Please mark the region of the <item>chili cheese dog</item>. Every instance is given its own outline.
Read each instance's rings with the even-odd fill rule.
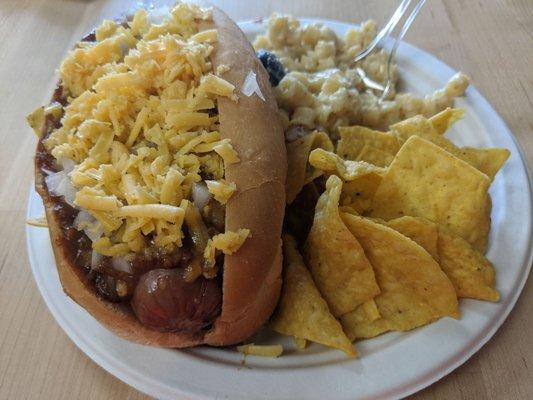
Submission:
[[[285,199],[286,154],[282,130],[267,74],[241,30],[220,9],[205,10],[193,5],[177,4],[163,23],[152,23],[148,14],[141,10],[124,24],[107,21],[77,45],[60,66],[60,81],[50,104],[31,114],[28,120],[40,136],[35,159],[36,189],[43,200],[60,279],[66,293],[108,329],[129,340],[154,346],[183,347],[205,344],[220,346],[241,342],[257,331],[271,314],[277,302],[281,283],[281,230]],[[244,81],[257,85],[251,96],[241,93]]]

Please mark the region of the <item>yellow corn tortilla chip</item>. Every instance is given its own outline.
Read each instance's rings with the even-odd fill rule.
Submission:
[[[386,222],[386,225],[396,230],[415,241],[423,247],[438,261],[441,268],[453,284],[459,298],[470,298],[482,300],[499,301],[499,293],[494,289],[495,281],[495,271],[493,266],[483,255],[472,248],[468,242],[446,229],[423,218],[413,217],[404,217]],[[437,258],[431,253],[438,251]]]
[[[486,175],[432,143],[418,136],[411,136],[402,147],[384,175],[374,197],[369,216],[389,220],[407,215],[423,217],[446,227],[469,242],[479,251],[485,252],[490,224],[490,213],[491,203],[487,192],[491,182]]]
[[[495,271],[493,265],[480,253],[472,248],[468,242],[443,227],[438,227],[439,235],[438,243],[439,259],[440,265],[442,269],[450,279],[456,290],[458,297],[470,298],[497,302],[501,298],[498,292],[495,288]]]
[[[460,148],[444,137],[436,130],[431,122],[424,117],[419,115],[402,121],[391,126],[392,133],[398,137],[399,141],[403,143],[411,136],[416,135],[421,137],[433,143],[447,151],[456,157],[468,163],[488,176],[492,180],[509,156],[510,152],[506,149],[492,148],[484,149],[468,147]]]
[[[416,242],[421,246],[432,256],[434,260],[439,261],[438,245],[439,231],[437,225],[427,220],[420,218],[408,216],[406,216],[395,219],[383,223],[391,228],[397,231]]]
[[[383,132],[360,126],[353,126],[349,127],[339,127],[340,139],[337,145],[337,153],[341,158],[358,161],[364,161],[382,167],[388,166],[399,149],[400,146],[396,137],[388,132]]]
[[[510,156],[510,150],[499,148],[487,148],[483,149],[468,147],[464,147],[462,148],[458,148],[459,154],[457,156],[475,167],[479,170],[487,175],[492,181],[497,173],[502,167]],[[456,155],[453,151],[452,154]]]
[[[385,169],[368,163],[364,161],[358,161],[344,160],[334,153],[319,148],[312,151],[309,156],[309,162],[311,165],[319,170],[332,172],[338,175],[345,181],[351,181],[365,175],[372,173],[381,174],[385,172]]]
[[[309,155],[312,150],[318,148],[323,148],[329,151],[333,151],[333,145],[327,134],[323,132],[316,131],[287,144],[287,153],[288,169],[286,185],[286,199],[288,204],[292,203],[305,184],[310,182],[317,177],[323,174],[323,170],[318,170],[308,164]]]
[[[316,206],[313,224],[304,247],[304,257],[319,290],[329,306],[334,316],[338,316],[354,310],[361,304],[375,297],[379,292],[372,268],[360,244],[346,227],[340,217],[338,205],[342,187],[342,181],[337,176],[331,175],[326,183],[326,190],[320,197]]]
[[[509,150],[497,148],[490,148],[484,149],[468,147],[461,148],[442,136],[451,125],[463,117],[464,109],[456,109],[448,108],[428,119],[420,114],[390,126],[391,132],[382,132],[358,126],[339,128],[341,138],[337,146],[337,154],[344,159],[367,162],[384,168],[389,165],[402,144],[411,136],[416,135],[428,140],[470,164],[485,174],[492,180],[510,155]]]
[[[446,109],[431,117],[428,119],[437,133],[442,135],[456,122],[464,117],[465,109],[458,109],[446,108]]]
[[[431,140],[428,138],[442,138],[442,137],[427,118],[421,115],[417,115],[394,124],[390,126],[390,134],[396,137],[399,143],[403,144],[410,136],[416,135],[424,137],[427,140]]]
[[[356,310],[355,310],[340,317],[341,323],[348,338],[353,342],[357,337],[356,327],[360,327],[367,326],[381,318],[376,302],[374,300],[370,300],[360,305]]]
[[[364,161],[379,167],[387,167],[392,161],[394,157],[394,154],[375,148],[369,145],[365,145],[362,149],[356,160]]]
[[[271,328],[281,334],[294,336],[300,339],[304,339],[342,350],[349,356],[356,356],[356,350],[345,335],[339,322],[330,312],[327,304],[318,291],[309,272],[305,266],[302,258],[297,249],[295,240],[289,236],[285,236],[283,241],[284,257],[284,278],[281,298],[276,311],[271,321]]]
[[[381,317],[371,322],[361,322],[351,313],[340,317],[344,330],[350,339],[369,338],[391,330],[402,331],[410,330],[429,323],[444,316],[459,317],[458,302],[453,285],[433,258],[423,248],[407,237],[392,229],[369,219],[348,214],[342,214],[343,221],[360,242],[374,269],[381,293],[374,298]]]
[[[376,191],[381,181],[381,174],[372,173],[360,177],[344,184],[341,196],[340,203],[341,205],[353,208],[357,213],[361,214],[367,211],[370,207]]]

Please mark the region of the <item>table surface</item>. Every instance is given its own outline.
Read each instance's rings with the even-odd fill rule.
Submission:
[[[47,100],[55,83],[55,69],[73,43],[104,17],[112,17],[133,2],[125,0],[0,0],[0,323],[0,399],[145,399],[149,398],[115,378],[96,365],[73,344],[54,321],[41,298],[32,277],[26,252],[24,227],[27,196],[33,173],[32,157],[37,140],[25,123],[25,115]],[[529,0],[432,0],[427,2],[407,36],[408,41],[433,54],[454,68],[468,74],[477,87],[506,121],[523,147],[528,163],[533,166],[533,3]],[[456,371],[413,397],[417,399],[451,398],[456,399],[532,399],[533,395],[533,314],[527,307],[533,302],[533,286],[531,276],[514,310],[495,336],[482,350]],[[398,0],[227,0],[211,1],[237,20],[246,20],[269,15],[273,12],[290,13],[298,16],[321,17],[356,22],[369,18],[382,22],[388,18]]]

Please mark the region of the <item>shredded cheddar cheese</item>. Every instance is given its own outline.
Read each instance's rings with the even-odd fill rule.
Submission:
[[[213,150],[220,155],[226,164],[238,163],[240,160],[236,152],[233,148],[228,139],[224,139],[218,144],[213,147]]]
[[[46,117],[50,115],[58,119],[61,115],[62,107],[59,103],[53,103],[45,107],[40,107],[35,110],[27,116],[27,121],[30,126],[34,131],[39,138],[43,135],[43,128],[45,123]]]
[[[249,229],[240,229],[235,232],[231,231],[227,231],[224,233],[213,236],[213,238],[209,239],[204,252],[204,258],[209,262],[215,263],[216,253],[218,250],[227,255],[231,255],[239,249],[250,234]]]
[[[283,354],[283,348],[281,344],[273,345],[255,345],[254,343],[244,344],[246,345],[237,346],[237,351],[245,355],[250,355],[268,357],[277,358]]]
[[[61,81],[68,103],[65,107],[39,108],[27,118],[39,136],[47,113],[62,113],[61,125],[44,140],[45,147],[60,164],[66,160],[75,167],[66,172],[76,191],[74,203],[89,218],[76,228],[90,231],[94,251],[106,256],[122,256],[153,245],[171,250],[182,245],[182,227],[193,184],[202,180],[202,176],[209,176],[208,187],[216,200],[225,204],[237,188],[224,180],[225,165],[239,162],[239,156],[228,139],[222,139],[218,130],[217,95],[237,100],[234,86],[215,74],[209,59],[218,36],[216,30],[198,31],[198,21],[211,19],[211,12],[192,5],[180,3],[171,10],[169,17],[159,24],[150,24],[147,11],[139,10],[126,26],[107,20],[95,32],[96,42],[81,42],[66,58],[59,69]],[[237,232],[227,232],[210,238],[205,256],[213,261],[217,250],[229,255],[240,247],[250,232],[242,228]]]
[[[41,217],[31,218],[27,219],[26,222],[28,225],[36,227],[48,227],[48,223],[45,216],[39,216]]]
[[[222,204],[226,204],[230,197],[232,196],[236,189],[235,183],[227,183],[223,180],[217,181],[211,180],[207,180],[206,182],[208,190],[213,195],[216,200]]]

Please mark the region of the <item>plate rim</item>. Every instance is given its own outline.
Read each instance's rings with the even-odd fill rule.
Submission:
[[[103,357],[93,350],[86,342],[85,338],[77,334],[68,324],[56,307],[50,294],[44,291],[44,287],[39,284],[35,258],[32,250],[31,231],[37,228],[26,225],[26,245],[31,268],[40,293],[54,318],[75,345],[98,365],[127,384],[144,393],[162,398],[173,398],[177,392],[175,387],[159,382],[152,382],[147,377],[130,370],[126,372],[112,359]],[[496,323],[488,328],[483,335],[481,340],[467,350],[455,356],[453,360],[448,359],[444,367],[423,377],[418,376],[417,379],[411,379],[412,383],[403,386],[393,393],[381,393],[380,398],[396,398],[408,396],[421,390],[441,379],[463,364],[483,347],[490,340],[505,321],[513,309],[525,286],[533,264],[533,247],[529,247],[529,252],[524,254],[522,268],[521,279],[513,295],[505,309],[501,311]],[[533,184],[531,172],[522,146],[504,120],[488,101],[472,84],[469,89],[477,102],[482,103],[482,108],[492,112],[491,118],[501,126],[517,148],[521,166],[524,172],[528,183],[529,203],[529,212],[533,215]],[[432,54],[408,43],[402,41],[401,47],[411,52],[420,52],[427,59],[442,69],[452,74],[456,71]],[[356,24],[325,18],[309,18],[297,16],[302,23],[321,23],[327,25],[343,26],[345,28],[357,26]],[[179,394],[189,398],[208,399],[203,393],[193,393],[179,388]],[[268,17],[258,19],[236,22],[240,26],[264,24]],[[33,190],[33,184],[29,192],[29,199],[26,215],[30,218]],[[531,220],[529,222],[529,240],[533,236]]]

